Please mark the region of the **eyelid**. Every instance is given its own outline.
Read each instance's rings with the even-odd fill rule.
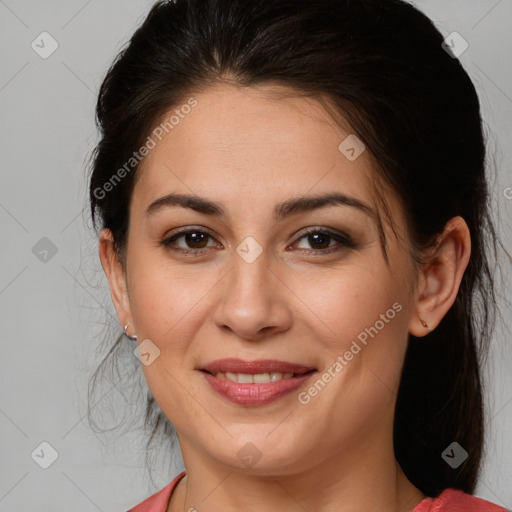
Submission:
[[[216,235],[213,231],[208,228],[204,226],[198,225],[191,225],[193,226],[188,226],[180,228],[173,230],[170,234],[165,236],[163,240],[168,239],[182,234],[186,234],[192,232],[203,232],[216,239]]]
[[[343,238],[350,240],[350,236],[348,234],[323,226],[309,226],[311,227],[304,228],[300,230],[292,235],[295,238],[301,238],[308,234],[317,233],[322,233]]]

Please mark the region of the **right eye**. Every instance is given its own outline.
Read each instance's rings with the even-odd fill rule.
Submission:
[[[207,247],[208,241],[213,238],[211,234],[206,231],[194,228],[195,229],[189,229],[183,230],[168,237],[161,241],[160,245],[177,252],[188,254],[195,254],[204,253],[203,249]],[[182,239],[185,246],[175,243],[181,239]]]

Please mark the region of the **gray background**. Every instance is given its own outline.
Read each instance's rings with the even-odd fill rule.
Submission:
[[[182,467],[179,454],[173,462],[154,469],[152,486],[143,468],[144,456],[141,433],[128,433],[116,443],[110,438],[93,434],[86,420],[87,382],[101,355],[98,349],[110,319],[112,337],[120,332],[97,254],[97,242],[88,220],[86,160],[98,138],[94,124],[94,106],[99,85],[114,56],[146,15],[152,2],[148,0],[89,0],[0,0],[0,131],[1,135],[0,240],[0,303],[2,347],[0,393],[0,512],[71,510],[76,511],[124,511],[168,483]],[[512,202],[511,147],[512,109],[512,36],[509,28],[512,21],[511,0],[424,0],[413,2],[433,19],[445,37],[456,30],[470,45],[460,58],[479,91],[489,142],[490,160],[499,170],[491,198],[505,245],[510,251]],[[488,451],[477,495],[512,508],[512,371],[509,324],[500,323],[496,332],[486,375],[492,379],[488,392]],[[48,59],[42,59],[30,46],[43,30],[49,32],[60,46]],[[95,407],[114,408],[120,404],[122,384],[105,389],[104,397]],[[59,456],[48,469],[40,468],[42,441],[50,444]],[[508,265],[500,294],[507,297]],[[510,309],[502,300],[503,317],[507,319]],[[130,410],[126,422],[138,411]],[[50,449],[43,449],[48,461]]]

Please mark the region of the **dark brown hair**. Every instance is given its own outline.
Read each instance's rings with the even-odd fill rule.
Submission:
[[[443,36],[425,15],[403,0],[180,0],[157,3],[108,71],[101,86],[96,111],[101,140],[95,149],[90,184],[90,204],[94,227],[111,229],[119,256],[124,261],[129,222],[129,203],[139,166],[108,187],[116,173],[142,145],[164,114],[197,92],[223,81],[234,85],[280,84],[297,94],[326,100],[365,144],[375,164],[375,178],[391,187],[400,199],[408,224],[410,251],[416,264],[421,264],[423,251],[431,247],[449,219],[460,214],[470,228],[472,253],[455,302],[436,329],[421,340],[410,339],[396,406],[394,436],[396,458],[411,482],[431,497],[448,487],[474,492],[483,450],[483,420],[482,391],[479,361],[485,352],[493,330],[496,306],[491,258],[496,258],[498,239],[491,217],[485,162],[485,145],[478,97],[473,84],[458,59],[442,48]],[[169,437],[174,430],[148,392],[145,424],[154,427],[148,444],[159,427]],[[455,440],[470,454],[458,469],[452,469],[440,455]],[[94,375],[90,393],[105,363],[124,342],[120,336]],[[389,218],[389,212],[376,187],[376,195]]]

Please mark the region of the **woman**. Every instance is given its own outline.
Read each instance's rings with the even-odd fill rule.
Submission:
[[[479,358],[488,343],[495,296],[489,258],[497,239],[489,210],[479,100],[470,79],[429,18],[402,0],[339,0],[179,0],[157,3],[109,71],[101,88],[96,112],[102,137],[95,152],[89,192],[93,219],[100,228],[100,257],[120,324],[137,349],[150,393],[148,408],[156,401],[160,412],[154,429],[165,416],[177,433],[185,468],[170,484],[131,511],[305,510],[314,511],[502,511],[506,509],[473,496],[483,450],[483,414]]]

